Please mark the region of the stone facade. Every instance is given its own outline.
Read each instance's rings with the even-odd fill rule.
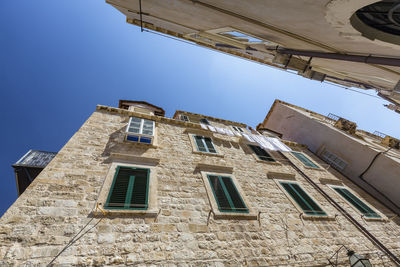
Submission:
[[[188,134],[203,132],[198,124],[132,112],[127,110],[99,106],[96,110],[51,162],[0,219],[0,266],[82,266],[123,265],[198,266],[328,266],[328,259],[343,244],[361,254],[367,254],[375,266],[396,266],[393,262],[337,210],[304,178],[292,167],[282,155],[276,152],[277,163],[258,162],[243,140],[236,137],[211,133],[218,155],[194,153]],[[307,168],[289,153],[283,153],[294,163],[394,254],[400,256],[400,231],[399,222],[386,217],[387,209],[348,180],[332,170]],[[143,214],[104,214],[95,207],[105,179],[113,162],[145,165],[150,164],[156,171],[157,186],[156,192],[158,214],[150,216]],[[256,218],[214,218],[201,171],[214,171],[234,176],[244,193],[247,205],[257,214]],[[324,218],[313,219],[303,216],[274,180],[274,174],[285,180],[285,173],[300,184],[319,204],[328,215]],[[124,131],[130,116],[150,118],[156,121],[157,142],[152,146],[124,141]],[[338,183],[349,187],[382,215],[383,220],[366,220],[326,184]],[[296,150],[300,149],[322,167],[327,166],[302,146],[297,146]],[[229,125],[228,121],[208,119],[213,125],[223,127]],[[347,257],[344,253],[339,255],[340,266],[348,266]]]

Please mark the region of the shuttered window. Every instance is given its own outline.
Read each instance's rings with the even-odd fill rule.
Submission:
[[[300,152],[292,151],[291,153],[298,159],[306,166],[314,168],[320,168],[314,163],[307,157],[302,153]]]
[[[188,116],[186,115],[181,114],[180,116],[180,120],[182,121],[186,121],[189,122],[190,121]]]
[[[151,144],[153,141],[155,122],[150,120],[144,119],[143,118],[131,117],[128,124],[126,131],[127,134],[126,139],[129,141],[135,142],[146,143]]]
[[[195,141],[197,148],[198,151],[203,152],[213,153],[217,153],[213,144],[211,138],[202,136],[194,135],[193,137]]]
[[[262,148],[260,146],[252,145],[248,145],[257,156],[260,160],[272,162],[275,162],[275,159],[267,152]]]
[[[113,181],[105,206],[106,209],[135,209],[146,210],[148,207],[149,176],[150,170],[148,169],[118,166]]]
[[[340,187],[331,187],[337,192],[352,205],[358,210],[366,217],[379,218],[381,217],[369,207],[362,201],[348,190],[346,188]]]
[[[215,198],[218,206],[219,211],[225,212],[248,213],[249,211],[245,204],[236,187],[231,177],[225,176],[207,175],[209,181]]]
[[[210,125],[209,121],[207,119],[203,118],[201,120],[200,118],[200,123],[207,124],[205,125]]]
[[[232,127],[236,132],[243,133],[244,132],[242,128],[241,127],[233,126]]]
[[[297,183],[284,182],[280,182],[280,183],[286,191],[291,196],[304,212],[305,214],[310,215],[326,216],[327,215],[313,200]]]

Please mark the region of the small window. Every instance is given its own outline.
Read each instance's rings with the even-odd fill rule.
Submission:
[[[375,218],[379,218],[382,216],[380,216],[357,197],[348,190],[348,189],[341,187],[332,186],[333,189],[338,193],[352,205],[366,217]]]
[[[249,211],[245,204],[236,187],[231,177],[225,176],[207,175],[208,179],[216,201],[218,206],[219,211],[224,212],[248,213]]]
[[[200,123],[207,124],[205,125],[210,125],[209,121],[205,118],[201,118],[203,119],[200,119]]]
[[[232,127],[236,132],[243,133],[244,132],[242,128],[241,127],[233,126]]]
[[[321,155],[324,160],[330,165],[334,168],[338,170],[343,170],[346,168],[347,164],[345,161],[336,155],[326,150]]]
[[[217,153],[212,141],[211,138],[197,135],[194,135],[193,137],[195,141],[197,149],[199,152],[216,153]]]
[[[222,32],[218,33],[223,36],[227,37],[240,42],[247,43],[260,43],[264,42],[264,41],[260,39],[241,32],[235,30],[231,30],[231,31]]]
[[[107,209],[126,209],[147,210],[148,206],[149,177],[150,171],[149,169],[139,168],[130,167],[118,166],[115,173],[114,179],[111,186],[108,196],[107,200],[104,207]]]
[[[126,131],[126,140],[134,142],[144,143],[149,144],[153,143],[154,136],[155,122],[150,120],[144,119],[143,118],[131,117],[128,124]]]
[[[272,162],[275,162],[275,159],[267,152],[262,148],[260,146],[252,145],[248,145],[257,156],[260,160]]]
[[[289,182],[280,182],[280,183],[285,190],[298,205],[304,212],[305,214],[315,216],[325,216],[327,215],[316,203],[297,183]]]
[[[319,166],[318,166],[302,153],[300,152],[292,151],[291,153],[306,166],[309,167],[315,168],[319,168]]]
[[[189,122],[190,121],[188,116],[186,115],[181,114],[180,116],[179,116],[181,121],[185,121]]]

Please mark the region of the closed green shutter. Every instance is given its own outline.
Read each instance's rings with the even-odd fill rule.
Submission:
[[[271,156],[270,154],[265,151],[265,150],[258,146],[254,145],[249,145],[249,146],[257,156],[260,160],[266,161],[275,162],[275,161]]]
[[[363,202],[348,190],[346,188],[338,187],[333,187],[333,189],[337,192],[351,204],[356,208],[364,215],[368,217],[380,218],[381,217]]]
[[[280,183],[283,187],[290,195],[296,202],[307,215],[314,215],[325,216],[326,214],[312,199],[298,184],[294,183],[284,182],[280,182]]]
[[[147,209],[148,205],[149,176],[150,170],[148,169],[134,168],[118,166],[116,171],[112,185],[105,206],[106,209]]]
[[[308,158],[302,153],[300,152],[292,151],[291,153],[305,165],[309,167],[318,168],[320,168]]]
[[[223,176],[207,175],[215,198],[219,209],[222,212],[227,212],[248,213],[249,211],[235,186],[231,177]]]

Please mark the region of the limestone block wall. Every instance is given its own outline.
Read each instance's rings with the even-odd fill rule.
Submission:
[[[129,118],[129,112],[111,112],[97,109],[52,161],[0,219],[0,266],[47,266],[50,262],[56,266],[98,266],[107,265],[122,266],[126,265],[195,266],[327,266],[327,260],[342,244],[363,254],[368,253],[375,266],[394,266],[383,253],[350,223],[280,156],[280,165],[259,162],[243,142],[234,137],[214,134],[213,139],[220,155],[216,156],[193,153],[188,134],[191,130],[189,126],[166,119],[156,121],[157,143],[155,147],[124,142],[123,133]],[[131,155],[122,161],[127,162],[133,158],[150,158],[159,159],[159,163],[155,165],[157,172],[157,197],[159,212],[157,217],[105,215],[94,211],[99,194],[111,163],[120,160],[112,157],[112,153]],[[211,207],[199,169],[199,163],[211,166],[232,167],[232,173],[245,193],[249,205],[260,213],[259,220],[214,219],[210,211]],[[395,254],[400,257],[400,232],[399,221],[364,221],[357,212],[327,186],[326,180],[339,181],[355,191],[373,207],[383,214],[390,213],[383,206],[337,173],[306,168],[292,157],[286,155],[327,192]],[[305,219],[277,185],[275,181],[268,176],[268,172],[295,174],[295,179],[320,205],[331,216],[327,219],[313,220]],[[347,266],[347,258],[343,252],[339,258],[342,266]],[[310,153],[304,151],[318,163],[323,164]],[[212,124],[222,126],[221,122]]]

